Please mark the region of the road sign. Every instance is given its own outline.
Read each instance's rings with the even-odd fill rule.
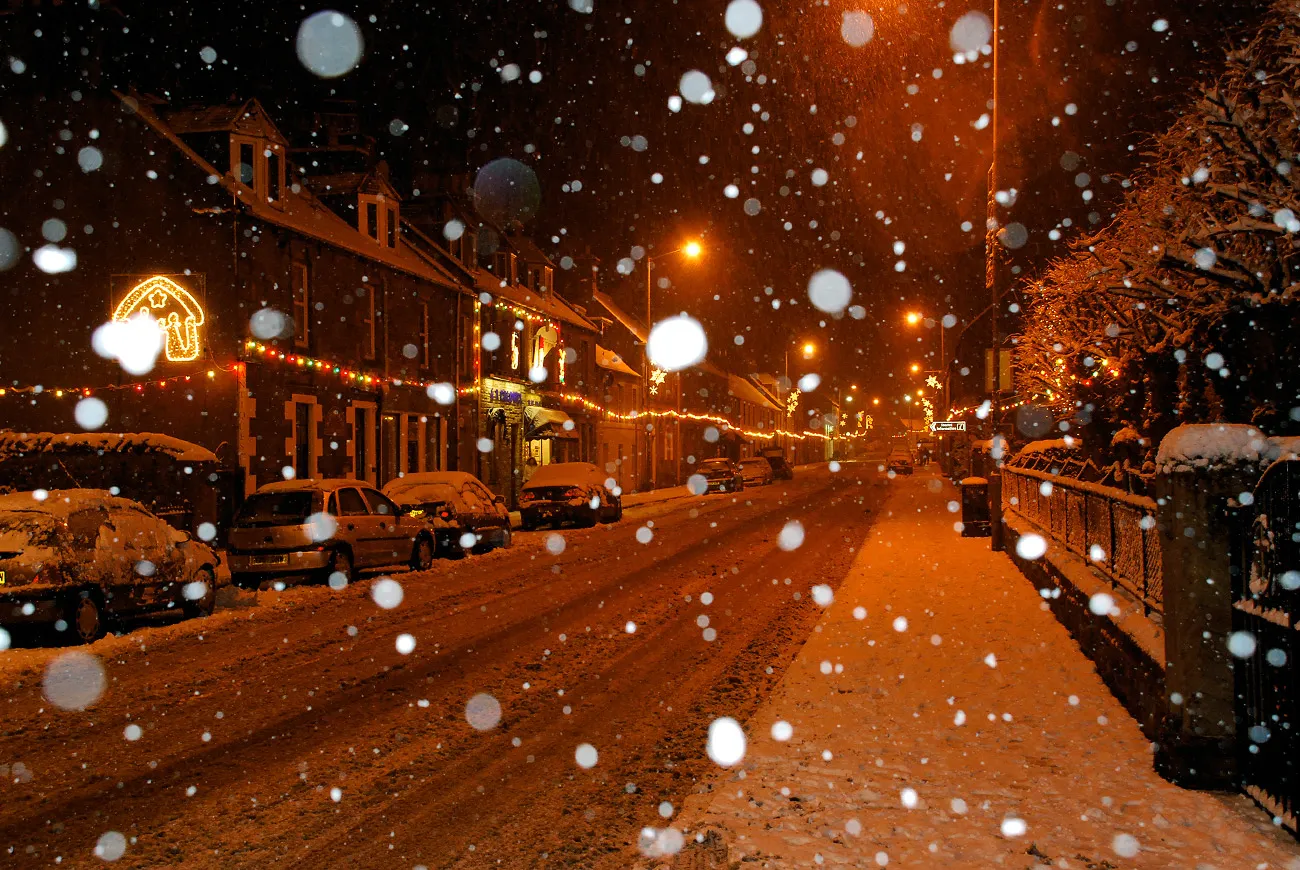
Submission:
[[[930,426],[932,432],[962,432],[966,431],[966,421],[933,421]]]

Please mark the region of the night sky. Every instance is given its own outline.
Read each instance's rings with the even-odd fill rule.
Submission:
[[[9,53],[29,63],[26,86],[62,88],[84,67],[97,66],[104,86],[134,86],[180,103],[257,96],[287,131],[304,130],[312,110],[333,99],[353,100],[406,192],[424,171],[476,170],[498,157],[513,157],[534,169],[542,202],[528,228],[556,259],[590,252],[602,260],[602,287],[640,311],[643,264],[628,278],[616,266],[638,246],[665,253],[688,237],[703,237],[708,253],[697,264],[667,257],[655,271],[672,285],[656,291],[657,312],[688,311],[708,327],[713,355],[743,369],[778,369],[785,343],[811,338],[832,349],[816,366],[823,373],[892,396],[911,361],[938,350],[935,329],[908,333],[901,321],[907,309],[968,318],[985,307],[982,230],[992,135],[980,122],[992,93],[988,57],[956,64],[949,33],[973,9],[992,15],[991,1],[764,3],[760,33],[740,41],[724,25],[725,2],[616,2],[595,0],[588,15],[563,2],[388,2],[324,5],[241,2],[169,4],[127,2],[29,11],[4,18]],[[1006,218],[1028,228],[1028,241],[1010,261],[1025,276],[1108,222],[1124,177],[1139,177],[1143,142],[1167,124],[1218,65],[1237,28],[1258,19],[1261,3],[1140,0],[1003,0],[1001,187],[1018,191]],[[366,43],[361,65],[341,79],[320,79],[303,68],[294,50],[301,20],[326,7],[353,17]],[[806,291],[809,276],[826,267],[845,273],[866,316],[835,320],[812,309]],[[714,101],[670,111],[682,75],[692,69],[710,76]],[[873,38],[857,48],[845,41],[845,14],[869,13]],[[735,67],[724,58],[738,44],[749,56]],[[520,73],[512,82],[500,71],[512,63]],[[816,169],[826,170],[826,184],[813,184]],[[1068,218],[1058,241],[1047,234]],[[6,68],[5,87],[20,86]]]

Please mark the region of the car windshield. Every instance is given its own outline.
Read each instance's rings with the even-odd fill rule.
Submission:
[[[458,504],[461,500],[460,491],[457,487],[447,484],[435,483],[431,484],[415,484],[390,490],[387,494],[400,505]]]
[[[732,465],[731,460],[721,459],[702,460],[699,467],[703,470],[731,469]]]
[[[19,551],[29,548],[48,548],[58,546],[63,540],[64,526],[54,517],[47,513],[36,511],[0,511],[0,551]]]
[[[241,507],[236,520],[240,525],[292,525],[305,523],[313,511],[313,491],[296,491],[279,493],[261,493],[250,496]]]

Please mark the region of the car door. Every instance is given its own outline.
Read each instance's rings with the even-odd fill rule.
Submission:
[[[402,527],[400,520],[401,512],[397,504],[376,489],[361,489],[368,504],[374,529],[373,549],[376,565],[392,565],[406,562],[410,559],[414,540]]]
[[[352,487],[339,488],[335,493],[338,510],[337,519],[339,525],[337,535],[351,546],[354,566],[359,568],[375,566],[379,557],[379,545],[378,540],[379,522],[377,517],[372,517],[366,501],[359,489]]]
[[[159,528],[163,522],[133,507],[111,511],[111,520],[125,558],[125,576],[119,575],[113,598],[105,603],[109,612],[143,611],[165,606],[163,588],[175,572],[174,559],[170,559],[166,547],[166,539]]]

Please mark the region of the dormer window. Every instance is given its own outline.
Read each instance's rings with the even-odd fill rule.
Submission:
[[[285,186],[285,163],[282,145],[251,137],[231,136],[231,174],[241,184],[248,188],[257,199],[273,204],[280,204]]]
[[[517,283],[516,270],[516,258],[514,253],[499,251],[493,255],[493,272],[502,283],[513,284]]]
[[[359,231],[386,247],[396,248],[400,232],[398,207],[392,200],[381,195],[363,194],[359,196]]]

